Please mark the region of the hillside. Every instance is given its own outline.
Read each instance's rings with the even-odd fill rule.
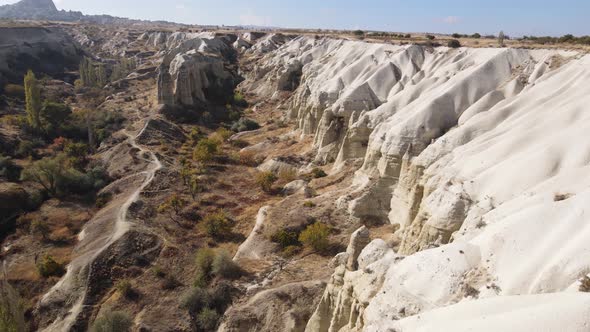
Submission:
[[[0,187],[2,222],[2,255],[7,271],[0,304],[20,314],[29,331],[84,331],[116,319],[122,331],[434,331],[585,331],[589,323],[590,227],[585,213],[590,185],[590,147],[584,137],[590,121],[585,109],[590,101],[585,83],[590,80],[590,55],[575,50],[498,47],[445,47],[425,43],[399,44],[302,34],[171,31],[139,27],[115,28],[83,25],[15,30],[12,49],[30,45],[29,56],[45,64],[46,38],[72,47],[51,56],[54,72],[38,66],[42,115],[36,124],[19,81],[26,71],[14,71],[2,99]],[[25,306],[22,313],[10,305],[17,292]],[[54,182],[30,175],[40,168],[43,174],[57,174]]]

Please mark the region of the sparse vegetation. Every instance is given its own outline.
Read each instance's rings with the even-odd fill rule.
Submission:
[[[328,226],[320,222],[316,222],[305,229],[299,236],[299,241],[316,251],[322,253],[326,251],[329,245],[329,241],[328,238],[330,231]]]
[[[211,267],[213,275],[221,278],[228,279],[233,279],[241,277],[242,272],[241,268],[234,262],[228,252],[223,250],[216,254],[212,263]]]
[[[232,125],[231,130],[235,132],[243,132],[256,130],[260,128],[259,124],[253,120],[243,117],[242,117]]]
[[[120,280],[116,285],[117,290],[124,298],[129,299],[133,298],[136,294],[136,293],[131,283],[127,280]]]
[[[168,197],[158,208],[158,212],[163,213],[167,213],[172,221],[179,225],[181,220],[181,211],[187,204],[186,200],[185,200],[179,195],[175,193]]]
[[[504,40],[505,42],[505,35],[503,31],[500,31],[498,35],[498,43],[500,47],[504,47],[505,45]]]
[[[219,323],[220,318],[221,318],[219,314],[213,309],[205,308],[198,314],[196,319],[198,326],[202,329],[206,331],[214,331]]]
[[[42,277],[46,278],[54,276],[58,277],[62,276],[65,271],[63,265],[55,261],[53,257],[49,255],[44,255],[41,260],[37,262],[37,269],[39,273]]]
[[[32,235],[41,237],[43,241],[47,241],[49,238],[50,229],[46,222],[43,221],[39,219],[36,218],[31,221],[29,228]]]
[[[206,287],[211,279],[212,277],[212,265],[215,258],[215,253],[212,249],[206,248],[202,248],[197,251],[195,258],[197,269],[195,280],[195,287]]]
[[[129,332],[133,324],[131,319],[126,313],[119,311],[111,311],[109,310],[96,319],[91,329],[92,332]]]
[[[293,181],[297,179],[297,171],[293,169],[287,169],[289,170],[284,170],[279,173],[279,179],[281,182],[288,183]]]
[[[303,203],[304,207],[308,208],[312,208],[316,206],[316,204],[311,201],[307,201]]]
[[[197,145],[193,151],[193,159],[197,162],[204,164],[208,163],[215,157],[218,152],[219,148],[219,142],[212,139],[207,138],[203,138],[198,141]]]
[[[234,105],[241,107],[248,107],[248,104],[244,96],[241,92],[237,91],[236,91],[233,96],[233,100],[232,101]]]
[[[22,168],[14,163],[10,157],[5,157],[0,154],[0,178],[3,178],[9,181],[15,182],[19,180],[21,174]]]
[[[461,45],[460,41],[456,39],[453,39],[448,42],[448,47],[451,48],[457,48],[461,47]]]
[[[326,177],[328,176],[326,172],[320,168],[314,168],[311,173],[312,177],[316,179]]]
[[[278,179],[276,175],[272,172],[270,171],[266,171],[268,172],[263,172],[258,174],[256,181],[258,185],[264,192],[268,193],[272,192],[273,185]]]
[[[278,244],[283,250],[291,246],[297,246],[301,245],[299,238],[299,233],[284,229],[274,233],[271,237],[271,241]]]
[[[27,330],[22,303],[16,291],[4,280],[0,280],[0,331],[13,332],[21,332]]]
[[[232,234],[233,224],[224,211],[219,210],[215,212],[207,215],[203,219],[203,224],[207,235],[217,240],[222,240],[227,238]]]

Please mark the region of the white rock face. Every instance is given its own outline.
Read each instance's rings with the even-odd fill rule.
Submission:
[[[166,54],[159,68],[158,85],[158,102],[162,104],[176,106],[176,105],[187,106],[202,104],[224,98],[233,91],[235,75],[226,69],[226,64],[235,56],[234,51],[223,39],[219,38],[208,39],[204,38],[196,38],[184,41]]]
[[[385,331],[480,330],[484,331],[563,330],[582,331],[590,325],[587,309],[577,307],[588,301],[588,295],[576,292],[575,283],[590,271],[590,224],[586,212],[590,194],[590,142],[586,138],[590,123],[588,84],[590,80],[590,56],[571,52],[552,50],[438,48],[430,50],[417,46],[398,46],[325,39],[298,38],[263,56],[252,76],[243,85],[245,89],[270,96],[294,64],[301,63],[301,77],[291,101],[291,114],[304,134],[313,134],[317,162],[336,162],[336,166],[348,159],[364,159],[363,166],[357,171],[348,211],[359,219],[375,218],[398,225],[399,246],[383,255],[371,247],[366,255],[382,257],[356,272],[338,268],[307,331]],[[555,301],[554,311],[549,316],[550,306],[538,305],[540,301]],[[558,313],[568,318],[554,324],[547,322]],[[524,316],[509,314],[509,310],[519,310]]]

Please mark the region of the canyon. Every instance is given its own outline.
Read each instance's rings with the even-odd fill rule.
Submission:
[[[247,274],[231,282],[237,293],[220,320],[219,331],[319,331],[586,331],[590,323],[590,297],[586,285],[590,271],[590,226],[585,212],[590,195],[590,142],[583,138],[590,125],[588,83],[590,79],[590,55],[578,50],[503,47],[453,48],[418,43],[401,45],[306,34],[286,33],[158,31],[136,27],[125,32],[68,26],[17,30],[18,42],[4,50],[20,50],[34,38],[32,58],[42,59],[60,43],[59,61],[35,70],[56,75],[67,71],[86,54],[133,58],[140,64],[129,75],[106,86],[112,93],[95,108],[123,116],[125,125],[100,145],[92,157],[103,164],[113,181],[100,191],[112,200],[94,211],[76,236],[66,273],[43,291],[28,316],[40,331],[83,331],[110,306],[129,312],[136,331],[192,331],[191,317],[180,308],[182,297],[195,281],[194,251],[205,246],[226,249]],[[156,209],[170,194],[182,186],[183,149],[195,147],[190,138],[193,128],[211,135],[216,124],[230,121],[228,97],[238,91],[249,104],[243,112],[261,124],[261,128],[233,133],[222,148],[228,154],[257,158],[256,168],[222,160],[198,180],[211,186],[210,192],[201,193],[198,214],[220,205],[236,219],[236,240],[216,244],[196,226],[175,225]],[[272,237],[282,230],[298,231],[317,221],[329,225],[331,245],[326,255],[308,249],[287,256]],[[10,237],[3,241],[3,254],[9,277],[26,289],[27,279],[17,273],[35,256],[34,250],[10,251],[22,238]],[[292,175],[278,194],[260,193],[253,179],[261,172]],[[114,281],[123,277],[133,280],[142,299],[126,302],[113,288]],[[157,266],[175,277],[178,287],[163,289],[151,271]],[[24,71],[6,73],[8,64],[0,69],[7,82],[24,75]],[[7,63],[16,54],[2,51],[0,64]],[[326,176],[308,176],[320,168]]]

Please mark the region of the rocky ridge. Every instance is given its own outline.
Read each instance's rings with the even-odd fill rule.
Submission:
[[[582,87],[590,72],[588,55],[565,51],[509,49],[427,48],[413,45],[398,46],[339,40],[300,37],[263,56],[241,87],[247,91],[272,98],[283,80],[287,80],[294,68],[300,68],[300,82],[288,104],[286,117],[295,119],[302,135],[314,135],[315,163],[333,163],[336,172],[346,160],[363,160],[349,193],[338,200],[340,206],[361,220],[391,223],[398,229],[387,242],[372,242],[359,257],[370,256],[369,264],[357,272],[338,267],[315,316],[308,325],[308,331],[348,331],[419,330],[445,323],[466,309],[459,301],[472,301],[476,307],[502,303],[505,308],[528,306],[535,297],[555,298],[558,310],[566,310],[565,297],[587,302],[586,293],[563,294],[575,290],[589,269],[588,246],[576,235],[590,230],[584,217],[583,201],[587,195],[587,173],[586,142],[573,137],[581,137],[586,122],[582,110],[587,100]],[[540,326],[545,308],[529,307],[530,315],[523,325]],[[579,311],[571,322],[571,330],[580,330],[586,321]],[[469,327],[482,327],[484,316],[471,312]],[[433,320],[417,319],[420,315],[448,305],[450,309],[423,316]],[[568,250],[557,250],[565,240]],[[489,326],[503,326],[501,320]]]

